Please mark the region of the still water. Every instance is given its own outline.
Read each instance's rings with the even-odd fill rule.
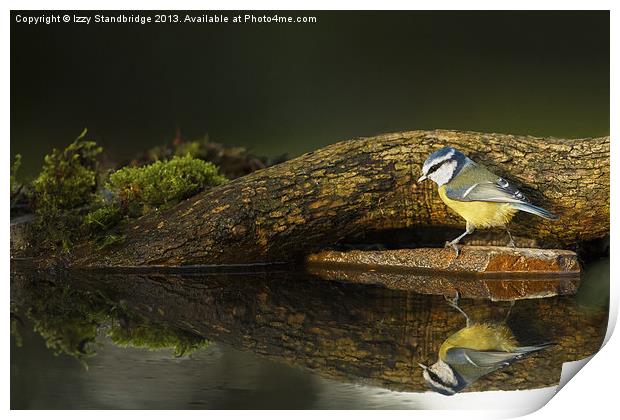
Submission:
[[[505,322],[522,346],[551,342],[555,345],[480,378],[456,396],[446,397],[428,390],[418,363],[432,364],[444,339],[465,326],[464,317],[441,296],[422,295],[415,292],[336,282],[297,272],[157,274],[101,273],[44,274],[13,268],[11,279],[12,321],[14,332],[11,347],[11,409],[95,408],[141,409],[314,409],[411,409],[464,407],[474,394],[488,399],[484,406],[505,407],[523,397],[545,401],[553,394],[564,362],[582,359],[595,353],[601,345],[607,323],[609,258],[588,265],[577,295],[518,300],[511,309],[510,302],[462,298],[458,305],[476,322]]]

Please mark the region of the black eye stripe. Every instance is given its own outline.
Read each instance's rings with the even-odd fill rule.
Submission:
[[[434,172],[442,166],[446,161],[443,161],[434,165],[428,170],[427,174],[430,174]]]
[[[427,372],[428,372],[430,378],[437,383],[445,386],[449,388],[450,384],[446,384],[441,378],[432,371],[428,370]]]

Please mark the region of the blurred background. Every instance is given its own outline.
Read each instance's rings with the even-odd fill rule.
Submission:
[[[253,154],[274,157],[285,153],[294,156],[340,140],[392,131],[442,128],[570,138],[609,135],[609,12],[567,12],[283,12],[289,16],[317,16],[317,24],[76,24],[29,25],[15,22],[15,14],[38,16],[41,12],[11,12],[11,155],[23,154],[18,176],[23,181],[36,176],[45,154],[69,144],[85,127],[113,161],[123,161],[146,149],[177,139],[191,140],[207,136],[214,142],[247,147]],[[217,342],[191,356],[175,359],[169,351],[122,348],[103,338],[88,369],[68,354],[55,357],[25,317],[19,346],[11,341],[11,408],[434,408],[433,394],[407,394],[333,380]],[[577,301],[587,312],[607,308],[609,284],[609,257],[588,266]],[[385,299],[385,306],[405,310],[398,300]],[[498,397],[491,404],[504,404],[508,391]]]
[[[69,144],[85,127],[114,159],[123,159],[149,147],[171,141],[179,133],[185,141],[208,135],[212,141],[248,147],[254,154],[272,156],[286,153],[293,156],[339,140],[401,130],[442,128],[564,137],[609,135],[609,12],[288,12],[283,15],[318,16],[317,24],[152,24],[28,25],[11,21],[11,153],[24,155],[19,177],[31,177],[38,171],[43,156],[53,148]],[[41,13],[12,12],[23,16]]]

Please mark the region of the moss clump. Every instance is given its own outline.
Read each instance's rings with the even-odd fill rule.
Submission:
[[[66,354],[77,358],[82,361],[86,358],[95,355],[95,346],[100,327],[109,316],[109,307],[99,296],[86,292],[76,291],[63,281],[56,285],[41,285],[33,282],[26,310],[26,315],[33,323],[33,328],[45,341],[47,347],[57,355]]]
[[[205,160],[207,158],[207,154],[208,137],[203,140],[198,140],[185,142],[181,142],[177,143],[174,147],[174,152],[175,156],[184,156],[189,155],[193,157],[198,158]]]
[[[118,203],[112,203],[108,204],[105,204],[98,208],[88,213],[84,218],[83,224],[89,232],[95,234],[102,233],[114,227],[122,220],[123,216],[121,209]]]
[[[63,151],[55,150],[45,157],[42,170],[30,187],[36,221],[30,225],[28,241],[36,247],[35,252],[63,250],[68,251],[77,237],[93,240],[100,248],[121,243],[125,238],[112,230],[128,217],[139,217],[155,209],[170,206],[195,194],[204,189],[221,184],[227,180],[213,163],[191,157],[199,149],[200,143],[193,143],[184,148],[186,155],[174,156],[168,160],[161,160],[142,167],[125,167],[111,174],[104,188],[99,188],[98,158],[103,149],[94,142],[85,140],[86,130]],[[11,170],[11,192],[15,191],[16,185],[14,174],[21,161],[18,154]]]
[[[110,197],[105,201],[102,194],[98,199],[99,204],[84,217],[83,226],[88,234],[95,239],[101,248],[122,243],[125,237],[109,232],[126,218],[139,217],[155,209],[164,208],[172,205],[195,194],[204,189],[221,184],[227,181],[225,177],[219,174],[218,168],[211,163],[188,156],[176,157],[166,161],[158,161],[142,167],[125,167],[111,174],[106,185]]]
[[[146,160],[148,162],[152,162],[170,159],[175,156],[183,157],[189,155],[194,158],[198,158],[202,160],[211,161],[208,157],[209,140],[206,136],[202,139],[189,141],[174,140],[170,145],[160,145],[150,148],[141,158]]]
[[[70,278],[57,278],[54,282],[38,281],[27,281],[20,292],[21,302],[11,304],[11,331],[17,345],[21,339],[18,328],[21,323],[18,313],[24,313],[33,324],[33,328],[45,341],[47,347],[57,355],[64,354],[78,358],[86,368],[86,359],[96,355],[96,350],[103,335],[110,337],[117,346],[146,348],[151,350],[170,349],[176,357],[183,356],[209,345],[207,340],[191,332],[180,329],[163,321],[149,319],[110,295],[104,290],[93,291],[76,288]],[[40,273],[32,274],[38,279],[43,279]]]
[[[178,134],[176,139],[167,145],[162,145],[154,147],[132,160],[132,166],[139,166],[161,160],[166,160],[176,156],[191,156],[217,165],[221,174],[225,175],[229,179],[235,179],[253,172],[284,161],[288,159],[286,154],[272,159],[256,156],[249,152],[246,148],[229,146],[219,143],[213,142],[206,136],[202,138],[188,141],[181,140]]]
[[[102,150],[95,142],[84,140],[86,129],[80,136],[63,151],[55,150],[45,157],[43,167],[41,172],[32,184],[33,190],[36,220],[33,226],[37,236],[36,241],[48,245],[54,248],[60,245],[67,251],[80,224],[79,210],[92,202],[95,198],[95,193],[97,186],[97,177],[98,157]]]
[[[151,209],[176,203],[193,195],[205,188],[219,185],[226,182],[226,178],[219,174],[217,167],[211,163],[200,160],[187,155],[183,157],[174,157],[167,161],[158,161],[154,163],[140,168],[128,167],[119,170],[110,175],[108,186],[115,195],[121,206],[127,208],[130,215],[142,214]]]
[[[53,212],[72,209],[89,203],[93,198],[97,184],[97,170],[98,164],[97,157],[102,152],[102,148],[97,146],[95,142],[83,140],[87,130],[84,130],[81,135],[62,152],[56,149],[50,154],[45,157],[42,171],[34,181],[33,186],[35,192],[36,206],[39,211]]]
[[[169,327],[164,324],[155,323],[137,317],[128,321],[128,325],[123,326],[117,325],[110,328],[106,333],[116,345],[123,347],[143,348],[151,350],[172,349],[174,356],[179,357],[190,354],[201,348],[206,348],[209,344],[208,340],[194,334],[181,330]]]
[[[95,319],[81,317],[84,314],[68,314],[60,318],[43,318],[34,321],[34,331],[41,335],[45,341],[47,347],[53,351],[55,355],[66,354],[81,359],[95,355],[94,346],[98,333],[99,323]]]

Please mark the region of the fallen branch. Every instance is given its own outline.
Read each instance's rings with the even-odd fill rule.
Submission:
[[[68,265],[84,267],[161,266],[289,261],[345,240],[350,241],[368,232],[433,225],[462,228],[464,222],[441,202],[432,183],[416,184],[421,165],[430,152],[450,144],[500,175],[516,183],[532,201],[559,215],[560,221],[548,221],[528,215],[518,214],[511,226],[515,234],[537,239],[539,246],[564,248],[607,235],[609,230],[609,137],[572,140],[438,130],[397,133],[340,142],[272,167],[261,170],[193,197],[168,210],[147,215],[123,227],[124,243],[100,250],[88,242],[78,246]]]

